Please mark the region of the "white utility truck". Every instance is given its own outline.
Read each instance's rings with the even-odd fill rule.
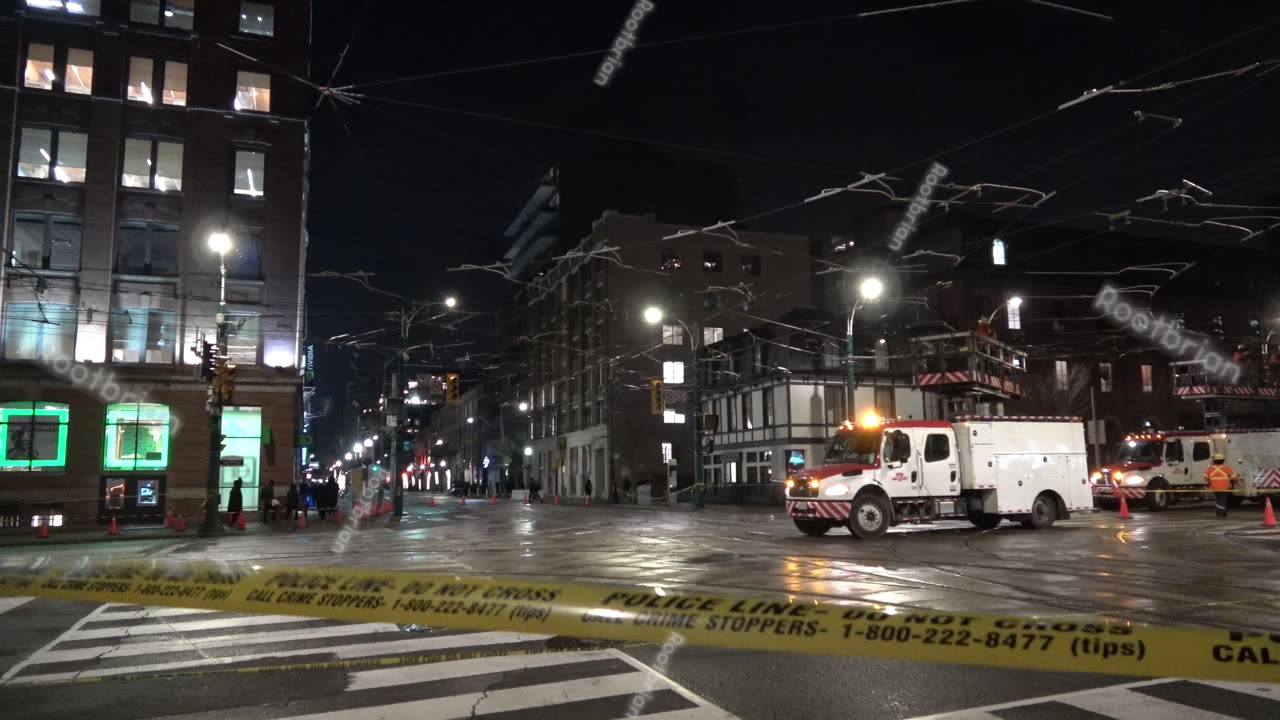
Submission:
[[[802,471],[786,480],[786,510],[799,529],[809,535],[822,535],[835,526],[844,525],[857,537],[867,539],[883,536],[893,524],[941,519],[967,519],[983,529],[993,528],[1005,518],[1017,520],[1027,527],[1046,528],[1073,511],[1093,510],[1093,498],[1088,479],[1084,426],[1080,418],[1033,416],[960,416],[955,422],[911,420],[882,422],[870,417],[857,427],[846,421],[828,441],[823,465]]]
[[[1142,501],[1153,511],[1165,510],[1171,503],[1199,500],[1208,497],[1208,489],[1202,477],[1214,454],[1221,453],[1243,481],[1231,498],[1234,505],[1250,497],[1259,501],[1268,494],[1280,501],[1280,429],[1149,432],[1125,436],[1117,461],[1092,473],[1090,479],[1095,499],[1100,506],[1115,506],[1123,496],[1128,501]]]

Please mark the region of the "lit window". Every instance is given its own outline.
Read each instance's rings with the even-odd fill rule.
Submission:
[[[683,345],[683,328],[678,325],[662,325],[662,343],[668,345]]]
[[[56,179],[65,183],[84,183],[86,175],[87,155],[87,134],[60,130],[57,133],[57,150],[54,173]]]
[[[100,12],[100,0],[26,0],[27,7],[43,9],[64,11],[69,14],[75,15],[98,16]]]
[[[762,265],[761,256],[757,255],[743,255],[741,260],[742,270],[745,275],[759,276],[761,273]]]
[[[173,364],[177,335],[177,315],[175,311],[140,307],[125,306],[112,309],[110,320],[110,333],[113,363],[128,363]]]
[[[21,212],[14,215],[13,238],[9,262],[11,266],[32,269],[78,270],[80,261],[81,237],[81,221],[79,217],[43,213]]]
[[[1006,302],[1007,318],[1007,327],[1011,330],[1021,330],[1020,310],[1021,300],[1014,298]]]
[[[89,50],[72,48],[68,50],[66,70],[64,78],[64,88],[66,92],[76,94],[91,94],[92,90],[94,53]]]
[[[115,272],[121,274],[155,276],[173,276],[178,274],[178,253],[180,226],[173,224],[133,220],[125,220],[120,223],[115,241]]]
[[[77,319],[77,307],[44,302],[7,301],[3,309],[3,346],[5,359],[73,358]]]
[[[188,30],[193,29],[195,8],[195,0],[165,0],[164,5],[162,24],[167,27],[173,27]]]
[[[174,61],[166,61],[164,69],[164,81],[162,97],[163,105],[187,106],[187,81],[188,67],[186,63]]]
[[[1006,265],[1006,247],[1004,241],[1000,239],[995,239],[992,243],[992,259],[993,265]]]
[[[271,4],[243,1],[241,5],[239,24],[239,30],[244,33],[268,36],[272,36],[274,28],[274,8]]]
[[[673,447],[672,443],[664,442],[661,445],[661,451],[664,464],[669,463],[673,456]]]
[[[52,146],[53,131],[45,128],[22,127],[17,170],[18,177],[46,179],[49,177],[49,169],[52,162]]]
[[[723,328],[713,327],[703,327],[704,345],[709,345],[724,340],[724,332]]]
[[[665,270],[677,270],[681,268],[682,264],[678,250],[673,248],[662,248],[661,253],[662,259],[660,269]]]
[[[152,59],[141,57],[131,57],[129,65],[129,76],[126,95],[129,100],[152,104],[154,100],[152,91],[154,64]]]
[[[1148,393],[1153,392],[1153,366],[1149,364],[1143,364],[1140,369],[1141,373],[1142,391]]]
[[[159,20],[161,0],[132,0],[130,4],[130,21],[155,25],[159,24]]]
[[[241,491],[244,498],[256,497],[262,464],[263,440],[262,407],[229,407],[224,409],[220,424],[225,446],[221,453],[221,458],[238,458],[238,465],[230,465],[220,468],[221,511],[226,511],[232,487],[237,479],[242,481]]]
[[[672,410],[664,410],[663,417],[664,423],[669,424],[682,424],[685,422],[686,418],[684,414],[677,413]]]
[[[183,147],[181,143],[132,138],[126,139],[124,163],[121,182],[124,187],[149,188],[164,191],[180,191],[182,187],[182,167]]]
[[[1112,392],[1112,363],[1099,363],[1100,392]]]
[[[260,328],[259,315],[255,313],[232,312],[227,314],[227,321],[228,327],[227,354],[230,362],[236,364],[253,365],[258,363],[260,344]]]
[[[1063,360],[1057,360],[1054,365],[1055,371],[1055,386],[1057,390],[1067,390],[1069,386],[1068,365],[1067,361]]]
[[[87,151],[87,134],[70,131],[28,127],[22,127],[17,170],[17,177],[49,179],[51,166],[54,178],[65,183],[84,183]]]
[[[742,415],[744,428],[749,430],[754,428],[754,421],[752,397],[752,391],[746,391],[741,395],[742,409]]]
[[[53,88],[56,77],[54,71],[54,46],[40,43],[29,43],[23,83],[25,87],[29,88],[49,90]]]
[[[243,150],[237,150],[235,154],[235,171],[234,194],[255,197],[262,197],[264,193],[264,154],[260,152]]]
[[[707,252],[703,254],[703,270],[706,272],[722,272],[722,253],[714,252]]]
[[[663,381],[667,384],[682,384],[684,381],[684,363],[680,361],[667,361],[663,363]]]
[[[166,469],[168,464],[170,411],[167,405],[143,403],[116,403],[107,405],[103,459],[103,469],[112,470]]]
[[[0,471],[64,471],[66,460],[69,408],[64,404],[29,401],[0,403]]]
[[[237,75],[237,88],[233,106],[236,111],[246,111],[269,112],[270,108],[270,76],[266,74],[247,71],[239,71]]]

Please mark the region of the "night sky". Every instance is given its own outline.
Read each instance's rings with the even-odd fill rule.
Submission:
[[[1116,17],[1108,21],[1022,0],[989,0],[862,18],[856,13],[908,6],[915,2],[658,0],[605,89],[591,81],[634,4],[626,0],[430,3],[334,0],[315,3],[311,80],[363,96],[356,105],[323,103],[312,120],[309,272],[368,270],[376,286],[426,301],[454,293],[471,309],[500,311],[509,288],[497,274],[445,271],[464,263],[495,263],[507,247],[501,234],[527,200],[532,182],[551,166],[566,143],[609,147],[632,141],[729,169],[737,176],[743,217],[796,203],[826,187],[847,185],[866,172],[889,172],[913,186],[932,157],[947,163],[955,183],[993,182],[1060,192],[1026,221],[1055,221],[1085,210],[1113,207],[1189,179],[1213,191],[1217,202],[1253,203],[1280,198],[1274,171],[1280,70],[1263,75],[1267,67],[1158,92],[1102,96],[1055,114],[1056,107],[1088,90],[1128,80],[1137,88],[1184,80],[1277,57],[1280,13],[1270,2],[1153,2],[1062,0],[1062,4]],[[378,313],[397,305],[346,281],[313,278],[308,285],[310,340],[379,327]],[[839,234],[877,203],[843,197],[768,216],[744,227],[826,237]],[[322,452],[335,438],[348,355],[322,353],[319,394],[336,398],[332,419],[318,424]],[[492,323],[476,322],[457,337],[481,340]],[[1134,110],[1182,118],[1180,128],[1160,119],[1135,120]],[[350,39],[347,57],[331,84],[333,65]]]

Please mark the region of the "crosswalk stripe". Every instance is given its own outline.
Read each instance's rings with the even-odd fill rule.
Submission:
[[[595,660],[613,657],[607,650],[566,653],[482,658],[455,661],[432,666],[430,675],[433,680],[447,679],[489,673],[551,666],[565,663],[567,657],[571,656],[579,660]],[[348,686],[348,691],[373,690],[421,681],[422,668],[417,666],[402,666],[360,671],[353,673]]]
[[[1256,696],[1280,702],[1280,685],[1260,685],[1256,683],[1242,682],[1200,680],[1196,683]]]
[[[1134,692],[1126,687],[1114,687],[1080,693],[1070,699],[1069,704],[1083,709],[1092,711],[1115,720],[1152,720],[1159,718],[1166,720],[1230,720],[1231,716],[1206,711]]]
[[[0,614],[2,614],[18,607],[33,599],[32,597],[0,597]]]
[[[126,626],[86,629],[78,628],[68,639],[91,639],[108,638],[127,635],[132,636],[177,633],[210,629],[239,628],[258,625],[282,625],[315,622],[316,618],[280,615],[259,615],[254,616],[208,620],[195,619],[164,624],[140,626]],[[336,625],[343,621],[321,621]]]
[[[87,647],[63,648],[66,643],[61,643],[41,655],[43,663],[70,661],[94,657],[111,658],[150,654],[167,649],[190,650],[194,648],[207,649],[226,647],[239,647],[300,639],[298,632],[292,630],[245,635],[226,635],[196,640],[180,639],[166,639],[126,644],[96,644]],[[309,639],[343,637],[381,632],[399,632],[396,626],[378,623],[340,625],[339,626],[308,630],[305,637]]]

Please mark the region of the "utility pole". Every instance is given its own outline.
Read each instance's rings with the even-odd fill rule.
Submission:
[[[694,510],[704,509],[702,481],[702,419],[697,366],[698,362],[698,342],[701,327],[699,323],[695,322],[692,328],[690,340],[692,354],[690,399],[692,407],[691,413],[692,418],[694,443],[693,450],[693,479],[694,485],[692,503]]]
[[[222,526],[219,520],[220,492],[221,437],[222,401],[220,389],[215,389],[211,384],[208,393],[208,408],[210,420],[210,431],[204,523],[201,529],[201,533],[216,533],[221,531]],[[223,233],[215,233],[209,237],[209,246],[219,255],[220,293],[218,310],[215,318],[216,326],[217,356],[219,361],[226,362],[227,355],[226,298],[226,276],[225,253],[230,250],[230,237]]]
[[[398,519],[404,516],[404,487],[399,474],[398,463],[399,446],[398,427],[403,408],[403,400],[399,385],[408,330],[408,319],[402,306],[399,316],[400,328],[400,348],[395,357],[396,367],[391,376],[392,380],[385,407],[388,430],[391,445],[389,458],[390,478],[393,483],[393,495],[394,517]]]

